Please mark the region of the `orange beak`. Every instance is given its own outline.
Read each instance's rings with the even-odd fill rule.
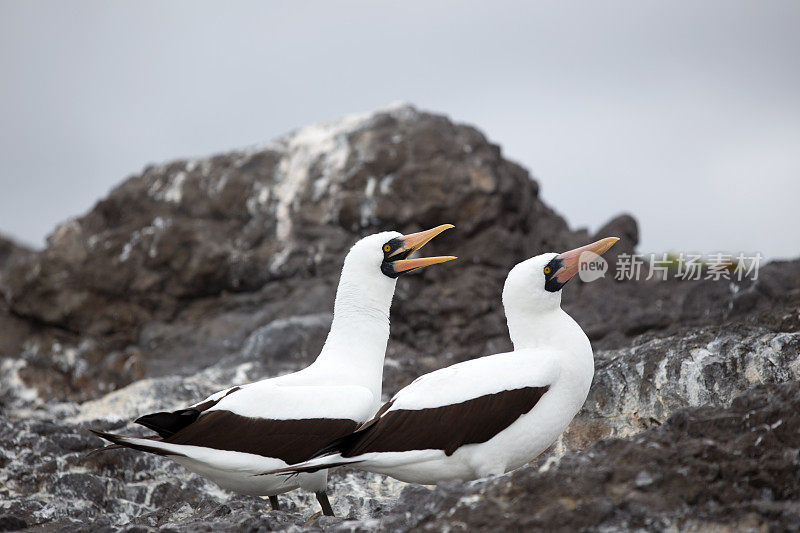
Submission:
[[[405,259],[410,255],[421,248],[432,239],[444,231],[454,227],[452,224],[444,224],[434,228],[424,231],[403,236],[398,239],[402,242],[402,246],[393,252],[390,257],[398,257],[398,259],[391,261],[391,266],[396,274],[405,273],[428,266],[456,259],[456,256],[445,256]]]
[[[614,237],[608,237],[595,242],[558,255],[556,258],[561,261],[561,267],[554,273],[553,277],[558,283],[563,285],[578,272],[582,254],[589,252],[598,256],[603,254],[615,244],[620,238]],[[585,256],[583,260],[587,260]]]

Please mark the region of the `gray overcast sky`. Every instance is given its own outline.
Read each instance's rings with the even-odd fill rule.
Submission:
[[[770,257],[800,257],[800,2],[709,1],[701,2],[358,2],[39,2],[3,0],[0,13],[0,231],[37,246],[58,221],[86,211],[115,184],[148,164],[185,156],[200,156],[263,142],[301,125],[405,101],[477,126],[540,180],[544,199],[576,226],[595,228],[620,211],[631,211],[640,222],[643,251],[759,251]]]

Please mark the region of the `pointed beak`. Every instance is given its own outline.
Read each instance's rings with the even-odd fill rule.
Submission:
[[[557,270],[553,276],[556,282],[562,285],[574,276],[578,272],[581,262],[587,262],[603,254],[615,244],[620,238],[614,237],[608,237],[587,245],[560,254],[555,258],[561,261],[561,267]]]
[[[389,258],[390,264],[393,269],[395,274],[405,273],[428,266],[456,259],[454,256],[443,256],[407,259],[411,254],[420,249],[427,243],[445,230],[455,227],[451,224],[444,224],[424,231],[403,236],[398,239],[402,242],[402,246],[393,252]]]

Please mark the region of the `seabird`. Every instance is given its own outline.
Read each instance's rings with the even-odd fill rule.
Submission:
[[[468,480],[504,473],[523,466],[548,448],[567,427],[586,399],[594,373],[593,353],[589,340],[581,328],[561,307],[561,287],[578,272],[579,264],[596,256],[581,256],[586,252],[601,255],[619,239],[610,237],[565,253],[545,253],[518,264],[508,274],[503,291],[503,302],[514,351],[487,356],[463,362],[423,375],[401,390],[379,410],[376,416],[350,435],[338,439],[322,449],[310,460],[278,471],[287,477],[345,465],[387,475],[405,482],[429,484],[456,479]]]
[[[305,460],[327,443],[352,432],[371,417],[380,405],[384,357],[389,335],[389,313],[398,275],[456,258],[451,256],[407,258],[441,232],[454,226],[446,224],[428,230],[404,236],[397,232],[384,232],[366,237],[357,242],[346,256],[337,290],[331,328],[320,354],[313,364],[298,372],[222,390],[184,409],[144,415],[135,421],[159,434],[151,437],[122,436],[94,430],[89,430],[114,444],[101,449],[124,447],[169,457],[190,470],[229,490],[248,495],[269,496],[272,508],[278,508],[277,495],[298,488],[315,492],[325,515],[334,515],[326,493],[327,470],[301,475],[289,482],[282,476],[253,476],[258,473],[279,468]]]

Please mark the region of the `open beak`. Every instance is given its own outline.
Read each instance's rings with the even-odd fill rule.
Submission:
[[[570,279],[577,273],[582,262],[588,262],[603,254],[615,244],[620,238],[615,237],[608,237],[595,242],[558,255],[556,259],[560,260],[561,266],[553,276],[556,282],[562,285]]]
[[[402,245],[389,256],[390,265],[393,269],[395,274],[405,273],[428,266],[456,259],[456,256],[444,256],[407,259],[410,255],[421,248],[436,236],[446,230],[455,227],[451,224],[444,224],[434,228],[424,231],[403,236],[399,238]]]

